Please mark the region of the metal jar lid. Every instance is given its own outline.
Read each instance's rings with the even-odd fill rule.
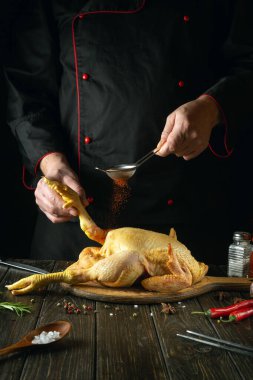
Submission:
[[[251,234],[249,232],[241,231],[235,231],[233,235],[233,239],[236,241],[251,241]]]

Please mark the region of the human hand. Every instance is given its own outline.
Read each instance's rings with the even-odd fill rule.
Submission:
[[[40,167],[43,174],[48,178],[52,180],[56,180],[67,185],[79,194],[80,197],[83,201],[84,206],[88,205],[84,190],[80,184],[76,173],[72,170],[63,154],[59,153],[53,153],[46,156],[41,160]],[[78,216],[78,211],[74,208],[63,208],[64,203],[61,197],[53,190],[41,179],[38,183],[35,192],[35,199],[38,206],[43,213],[54,223],[59,223],[68,221],[74,217]]]
[[[168,156],[170,154],[174,154],[179,157],[183,157],[186,161],[196,157],[204,151],[208,146],[212,129],[220,121],[220,115],[219,110],[215,102],[207,96],[203,95],[197,99],[184,104],[171,113],[167,118],[166,123],[159,142],[157,146],[158,150],[157,155],[164,157]]]

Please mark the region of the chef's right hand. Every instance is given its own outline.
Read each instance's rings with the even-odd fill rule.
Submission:
[[[190,160],[200,155],[208,146],[212,130],[221,120],[221,116],[220,111],[215,101],[207,95],[202,95],[197,99],[193,100],[182,105],[172,112],[168,116],[159,142],[157,146],[158,151],[156,154],[162,157],[166,157],[170,154],[174,154],[178,157],[183,157],[184,160]]]
[[[82,187],[76,174],[69,165],[65,156],[60,153],[51,153],[43,158],[40,164],[40,168],[44,176],[52,180],[55,180],[67,185],[78,193],[83,202],[84,206],[88,206],[88,202],[86,198],[85,191]],[[37,204],[40,209],[48,218],[48,219],[54,223],[59,223],[68,221],[79,215],[75,207],[63,209],[64,202],[60,196],[53,190],[41,179],[38,183],[35,192],[35,199]]]

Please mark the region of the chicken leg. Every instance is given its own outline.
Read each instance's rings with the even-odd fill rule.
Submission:
[[[51,180],[45,177],[43,177],[44,182],[52,189],[58,193],[62,198],[65,203],[63,208],[67,208],[72,207],[76,208],[79,214],[80,227],[89,238],[101,244],[103,244],[105,240],[107,234],[109,230],[104,230],[97,226],[87,212],[81,201],[79,196],[74,190],[67,186],[57,181]]]
[[[104,258],[98,255],[92,258],[92,251],[89,253],[89,246],[85,250],[85,258],[73,264],[64,271],[47,274],[35,274],[20,280],[10,285],[5,286],[11,291],[13,295],[22,295],[46,286],[50,283],[55,282],[64,282],[70,284],[81,284],[90,281],[96,281],[108,287],[129,287],[144,273],[145,269],[140,260],[138,252],[124,251],[120,251],[111,256]]]

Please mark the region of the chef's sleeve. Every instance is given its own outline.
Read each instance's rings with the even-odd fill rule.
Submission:
[[[24,167],[28,170],[31,176],[35,176],[42,157],[52,152],[64,152],[65,146],[63,133],[60,122],[58,93],[60,76],[59,49],[56,30],[50,10],[50,2],[46,0],[42,1],[36,0],[28,0],[23,2],[18,2],[23,6],[15,10],[15,17],[12,13],[12,19],[9,36],[9,49],[5,71],[8,97],[7,114],[7,123],[10,127],[17,141],[23,160]]]

